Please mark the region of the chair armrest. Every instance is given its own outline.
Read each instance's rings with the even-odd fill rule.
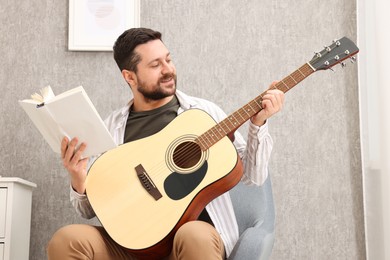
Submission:
[[[239,228],[240,237],[228,259],[231,260],[269,260],[273,247],[275,237],[274,233],[275,217],[275,213],[272,190],[272,185],[269,175],[267,179],[261,187],[253,186],[248,187],[241,183],[232,189],[230,193]]]

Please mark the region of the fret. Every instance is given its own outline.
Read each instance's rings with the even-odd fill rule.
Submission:
[[[250,109],[246,109],[247,107],[247,105],[245,105],[242,110],[245,112],[249,119],[250,116],[251,118],[251,114],[247,112],[250,112]]]
[[[208,136],[208,132],[206,132],[201,136],[203,136],[203,140],[205,140],[205,143],[209,148],[212,144],[209,139]]]
[[[225,126],[226,124],[228,130],[233,129],[233,124],[230,120],[228,116],[224,121],[225,121]]]
[[[200,135],[199,137],[195,139],[195,141],[200,147],[202,151],[204,151],[208,149],[209,147],[200,139],[204,138],[202,136],[204,135]]]
[[[297,71],[296,71],[291,75],[293,79],[295,84],[296,84],[302,80],[301,74]]]
[[[229,117],[233,118],[234,122],[233,121],[234,128],[232,129],[235,129],[238,123],[239,122],[235,116],[236,114],[236,112],[230,115],[232,116]]]
[[[258,105],[259,109],[259,111],[260,111],[262,107],[261,104],[260,105],[256,99],[252,100]],[[260,100],[260,102],[261,102],[261,101]]]
[[[294,78],[293,79],[292,75],[289,75],[289,77],[293,80],[296,85],[298,82],[296,82]]]
[[[240,122],[244,122],[247,120],[242,116],[241,111],[243,109],[239,109],[237,112],[237,114],[241,117],[242,121]]]
[[[285,78],[276,85],[282,86],[279,85],[283,84],[284,85],[286,89],[284,92],[286,92],[292,88],[312,73],[315,71],[307,64],[305,64]],[[284,91],[281,89],[280,89],[280,90]]]
[[[291,80],[291,76],[289,76],[286,80],[286,82],[289,86],[290,89],[296,85],[296,83],[295,82]]]
[[[199,135],[198,140],[200,140],[202,144],[203,144],[206,149],[210,146],[207,145],[207,140],[205,139],[205,135],[204,134],[200,136]]]
[[[283,81],[285,80],[280,81],[286,86],[287,90],[283,92],[288,92],[286,91],[290,89],[288,86],[288,85]]]
[[[208,131],[207,131],[209,138],[210,143],[213,143],[214,141],[215,134],[214,133],[214,132],[212,128]],[[210,140],[211,138],[211,142]]]
[[[252,109],[253,115],[259,110],[255,110],[252,106],[251,103],[253,102],[249,102],[248,104],[251,109]]]
[[[214,128],[219,135],[220,138],[223,138],[226,134],[223,130],[223,129],[220,124],[217,124]]]
[[[215,134],[219,132],[214,130],[216,130],[214,126],[213,128],[210,129],[212,133],[213,138],[215,136],[217,139],[221,137],[217,135],[219,134]]]
[[[227,118],[232,127],[230,128],[233,129],[234,129],[234,122],[231,121],[235,119],[231,117],[233,116],[230,116]]]
[[[292,74],[294,74],[294,78],[295,78],[297,83],[301,82],[305,77],[303,73],[298,69],[299,70],[297,70]]]
[[[219,124],[223,123],[224,124],[226,128],[225,132],[227,133],[225,134],[229,133],[231,128],[227,125],[227,118],[226,118]]]
[[[301,69],[296,70],[303,76],[303,79],[306,77],[304,73],[302,73]]]
[[[213,134],[218,140],[221,136],[219,135],[222,134],[218,132],[217,125],[213,127],[209,130],[214,133]]]
[[[249,105],[245,105],[245,108],[242,110],[245,112],[246,116],[246,118],[250,118],[251,117],[255,114],[254,112]]]

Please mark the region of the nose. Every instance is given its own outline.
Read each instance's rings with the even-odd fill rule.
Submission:
[[[162,69],[161,73],[164,75],[168,74],[172,74],[174,71],[174,66],[172,62],[168,62],[164,61],[162,65]]]

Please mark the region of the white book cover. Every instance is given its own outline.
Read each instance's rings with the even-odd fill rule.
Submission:
[[[65,136],[71,139],[75,137],[79,138],[79,143],[84,142],[88,145],[82,157],[88,157],[100,154],[116,147],[114,140],[108,131],[104,123],[82,86],[70,90],[56,96],[49,86],[41,90],[40,94],[33,94],[31,99],[20,100],[19,103],[28,115],[54,152],[61,153],[61,141]]]

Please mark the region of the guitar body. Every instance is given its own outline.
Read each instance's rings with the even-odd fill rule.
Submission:
[[[215,121],[206,113],[201,110],[193,109],[185,112],[176,117],[169,125],[155,135],[122,145],[101,155],[90,168],[86,182],[88,198],[99,220],[110,236],[119,244],[141,258],[153,259],[168,255],[171,249],[173,237],[177,229],[186,222],[197,219],[200,213],[207,204],[215,198],[232,188],[242,177],[242,165],[234,146],[228,137],[225,137],[204,152],[194,143],[194,139],[215,125]]]

